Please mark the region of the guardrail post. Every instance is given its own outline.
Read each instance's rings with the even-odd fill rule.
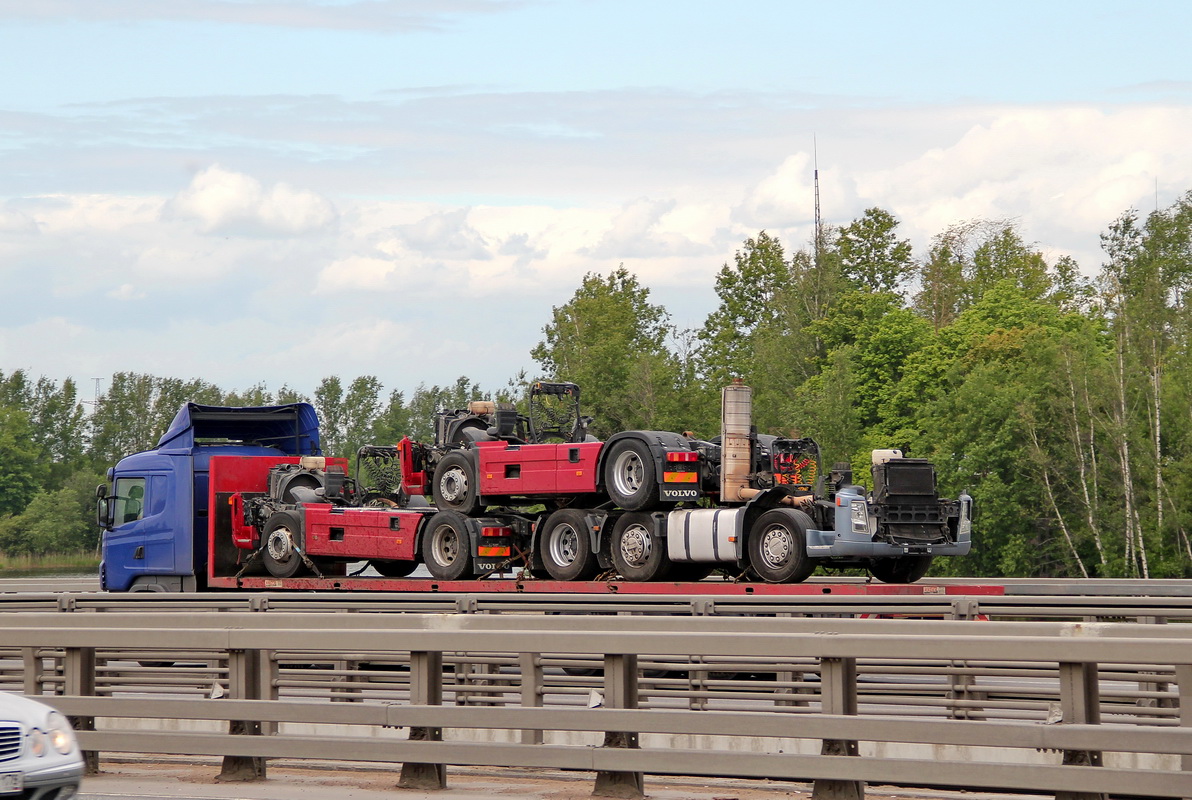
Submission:
[[[1100,724],[1099,694],[1097,664],[1089,663],[1061,662],[1059,666],[1060,690],[1061,724]],[[1064,750],[1062,761],[1063,765],[1102,766],[1102,752],[1092,750]],[[1058,791],[1055,800],[1107,800],[1107,794],[1099,792],[1080,792]]]
[[[606,654],[605,659],[605,689],[604,708],[633,709],[638,707],[638,658],[636,654]],[[596,796],[623,798],[635,800],[645,797],[643,773],[638,772],[607,771],[598,771],[592,794]],[[607,748],[637,749],[640,745],[637,732],[606,732],[603,746]]]
[[[233,699],[258,700],[264,697],[261,684],[262,675],[261,650],[228,650],[229,697]],[[222,782],[238,782],[264,780],[266,776],[266,758],[256,756],[236,756],[228,755],[223,757],[221,771],[216,780]],[[256,720],[229,720],[229,735],[262,735],[262,723]]]
[[[34,696],[40,695],[44,692],[43,669],[43,660],[38,654],[40,649],[36,647],[25,647],[21,649],[23,668],[23,693],[28,696]]]
[[[823,714],[840,715],[856,715],[858,710],[856,658],[848,657],[826,657],[821,660],[821,706]],[[863,781],[846,779],[816,779],[813,783],[812,800],[863,800],[865,794]],[[835,756],[859,756],[858,745],[855,740],[838,740],[824,739],[820,754]]]
[[[529,708],[539,708],[543,706],[543,671],[540,654],[534,653],[520,653],[519,658],[521,681],[521,706]],[[543,729],[522,729],[521,734],[521,740],[523,744],[542,744],[544,740]]]
[[[441,705],[443,693],[443,654],[439,652],[416,652],[410,653],[410,703],[416,705]],[[444,764],[438,764],[405,762],[402,766],[398,787],[408,789],[437,790],[446,789],[446,769]],[[412,741],[442,741],[442,729],[437,727],[411,726],[408,739]]]
[[[1175,665],[1174,670],[1179,694],[1180,726],[1192,730],[1192,665]],[[1182,754],[1181,759],[1181,770],[1189,774],[1189,778],[1192,779],[1192,754]],[[1192,800],[1192,792],[1184,794],[1183,800]]]
[[[90,647],[65,648],[63,659],[63,695],[89,697],[95,696],[97,663],[95,649]],[[83,751],[83,755],[86,774],[97,774],[99,770],[99,753],[95,751]],[[79,731],[95,731],[94,716],[76,716],[70,718],[72,726]]]

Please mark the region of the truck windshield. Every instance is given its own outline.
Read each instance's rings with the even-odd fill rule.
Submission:
[[[145,493],[146,480],[142,478],[117,478],[114,488],[115,492],[114,525],[121,525],[141,519],[144,515]]]

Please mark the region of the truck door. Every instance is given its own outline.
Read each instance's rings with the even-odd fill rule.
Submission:
[[[151,474],[119,476],[113,482],[113,508],[112,527],[104,534],[104,558],[105,588],[112,590],[127,590],[138,577],[147,574],[171,574],[175,572],[174,553],[174,534],[165,514],[169,487],[169,475]]]

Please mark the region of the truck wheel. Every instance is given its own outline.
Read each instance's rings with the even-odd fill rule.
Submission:
[[[614,443],[604,464],[603,477],[606,490],[616,506],[629,511],[640,511],[656,506],[658,490],[653,456],[645,443],[632,439],[626,439]]]
[[[899,584],[907,584],[916,582],[927,574],[933,561],[933,556],[902,556],[891,558],[875,559],[869,563],[868,568],[873,577],[884,583]]]
[[[617,521],[613,530],[611,548],[613,562],[620,575],[629,581],[647,581],[664,579],[669,574],[672,564],[665,551],[665,543],[654,539],[652,533],[654,525],[651,516],[646,513],[636,512],[622,515]]]
[[[381,576],[389,578],[402,578],[407,576],[417,569],[419,563],[414,560],[406,561],[384,560],[370,560],[370,564]]]
[[[479,487],[475,469],[472,460],[467,454],[460,452],[453,452],[446,455],[439,463],[435,470],[432,491],[436,506],[442,509],[455,511],[465,515],[473,514],[479,507]]]
[[[470,575],[472,559],[471,544],[465,518],[453,511],[442,511],[433,515],[429,521],[423,534],[421,549],[423,560],[432,576],[442,580],[457,580]]]
[[[302,544],[301,533],[302,527],[300,514],[293,511],[278,511],[269,517],[262,534],[262,559],[268,572],[273,576],[279,578],[290,578],[300,573],[305,566],[299,551]]]
[[[801,511],[789,509],[771,509],[760,516],[751,528],[747,551],[752,571],[763,581],[771,583],[795,583],[805,581],[816,569],[816,562],[806,554],[806,531],[812,527],[813,523],[809,516]]]
[[[594,576],[598,570],[596,558],[591,548],[591,542],[583,512],[576,510],[561,510],[553,513],[545,520],[538,542],[545,568],[552,578],[563,581],[587,580]]]

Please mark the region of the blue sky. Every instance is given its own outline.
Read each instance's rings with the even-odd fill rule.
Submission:
[[[1090,274],[1099,267],[1098,235],[1123,209],[1169,203],[1192,187],[1192,63],[1185,53],[1192,3],[972,3],[628,2],[435,0],[155,0],[0,2],[0,236],[0,275],[7,288],[0,324],[0,370],[82,379],[124,370],[209,379],[228,389],[262,383],[311,391],[321,376],[375,374],[391,389],[449,382],[462,373],[493,389],[524,367],[553,306],[565,302],[585,273],[627,265],[684,327],[698,326],[715,304],[714,275],[746,238],[766,228],[794,250],[810,234],[812,139],[817,141],[825,219],[842,225],[875,204],[894,212],[919,253],[946,226],[976,218],[1015,220],[1049,257],[1072,254]]]

